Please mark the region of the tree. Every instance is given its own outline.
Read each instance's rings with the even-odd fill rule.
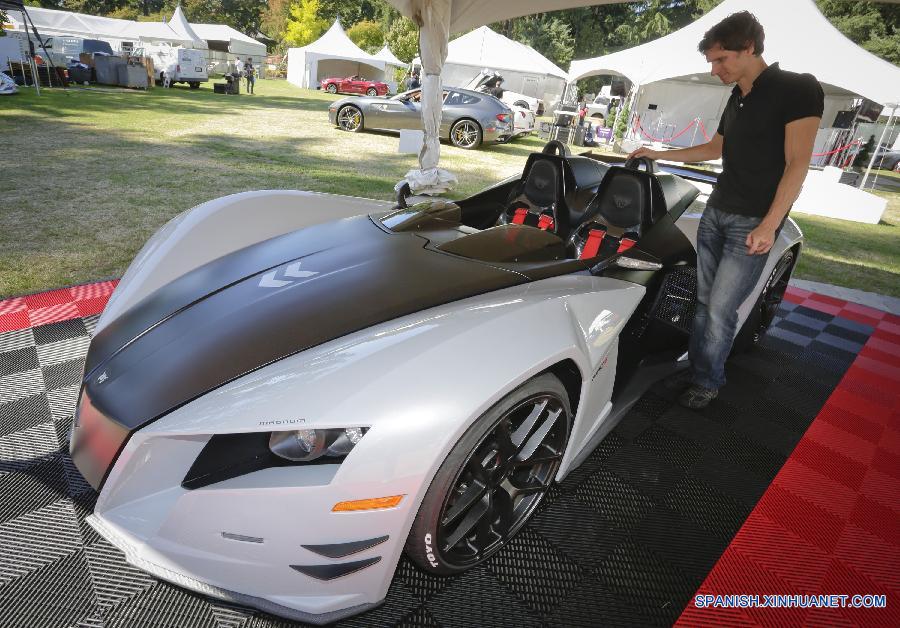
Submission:
[[[900,5],[865,1],[853,2],[844,2],[836,0],[817,0],[818,7],[835,27],[855,43],[872,53],[896,65],[900,65]]]
[[[313,42],[320,37],[329,26],[328,22],[319,16],[319,0],[300,0],[290,6],[290,15],[284,35],[284,40],[287,45],[301,47]]]
[[[411,62],[418,54],[418,28],[412,21],[405,17],[400,17],[394,21],[389,30],[386,39],[389,48],[397,58],[405,63]]]
[[[355,24],[347,30],[346,34],[355,44],[365,51],[373,54],[379,51],[384,43],[384,36],[381,25],[373,21],[363,20]]]
[[[182,7],[190,22],[226,24],[252,37],[260,31],[260,19],[262,11],[267,5],[266,0],[183,0]]]
[[[511,36],[512,38],[537,50],[558,66],[567,67],[573,57],[574,49],[569,25],[562,19],[550,17],[546,14],[541,14],[518,19],[513,21]]]
[[[290,0],[268,0],[267,8],[262,11],[260,19],[260,30],[270,38],[277,42],[281,42],[285,33],[290,15]]]

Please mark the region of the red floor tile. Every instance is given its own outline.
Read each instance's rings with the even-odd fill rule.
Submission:
[[[0,315],[0,333],[28,328],[30,324],[28,314],[28,310],[23,309],[15,312]]]
[[[883,319],[886,313],[884,311],[852,302],[849,302],[844,306],[844,310],[859,313],[879,320]]]
[[[843,308],[848,306],[848,302],[844,300],[821,294],[817,293],[813,293],[809,295],[809,299],[836,306]]]

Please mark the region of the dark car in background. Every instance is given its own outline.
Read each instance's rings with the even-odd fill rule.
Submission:
[[[474,149],[485,143],[506,142],[513,133],[513,122],[512,111],[503,103],[492,96],[458,88],[445,88],[443,96],[442,120],[439,134],[442,139],[447,139],[455,146],[466,149]],[[385,129],[389,130],[422,129],[421,89],[414,89],[389,98],[375,97],[352,97],[339,100],[329,105],[329,121],[343,130],[351,132],[358,132],[364,129]]]
[[[365,79],[357,75],[344,78],[340,78],[334,77],[321,80],[321,88],[329,93],[362,94],[370,96],[382,96],[388,94],[388,85],[383,82]]]
[[[883,148],[877,152],[875,156],[874,167],[886,170],[898,170],[900,167],[900,150],[892,150],[888,148]]]

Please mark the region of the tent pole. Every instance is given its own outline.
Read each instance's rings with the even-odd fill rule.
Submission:
[[[892,124],[895,112],[898,105],[897,103],[885,103],[885,107],[891,107],[892,111],[884,128],[867,167],[866,172],[858,188],[863,189],[873,166],[877,155],[888,129]]]

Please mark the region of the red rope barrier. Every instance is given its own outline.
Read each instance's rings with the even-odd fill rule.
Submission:
[[[643,128],[639,118],[635,114],[633,130],[636,134],[638,132],[646,138],[656,142],[671,142],[687,132],[697,124],[699,123],[700,130],[707,142],[710,141],[702,121],[698,118],[693,120],[692,122],[679,132],[667,139],[657,138],[651,135]]]
[[[706,142],[710,142],[710,137],[709,137],[704,125],[702,121],[698,118],[700,129],[703,136]]]
[[[817,153],[813,153],[812,156],[816,157],[823,156],[827,156],[841,152],[848,149],[852,146],[860,144],[860,140],[854,140],[846,145],[828,152]]]

